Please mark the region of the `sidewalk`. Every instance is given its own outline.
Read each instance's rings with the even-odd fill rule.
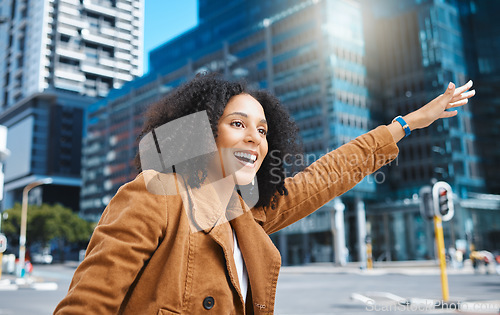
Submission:
[[[11,276],[5,277],[2,274],[2,278],[0,281],[0,291],[14,291],[22,289],[34,290],[43,291],[50,291],[57,290],[58,286],[56,282],[45,282],[38,278],[29,276],[24,278],[18,278]]]
[[[2,273],[0,280],[0,291],[13,291],[21,289],[44,290],[56,290],[58,287],[57,283],[52,281],[46,281],[49,280],[54,280],[52,279],[46,279],[45,274],[39,272],[35,269],[33,273],[25,275],[25,277],[21,278],[17,277],[16,273],[12,274]]]
[[[360,262],[351,262],[344,266],[337,266],[331,263],[314,263],[306,265],[296,266],[285,266],[281,268],[281,273],[331,273],[356,274],[372,276],[391,274],[412,275],[438,275],[441,273],[439,263],[433,260],[427,260],[423,261],[405,261],[383,262],[375,262],[373,269],[360,269]],[[487,272],[483,267],[475,271],[469,261],[466,262],[462,268],[457,269],[447,266],[447,274],[450,275],[460,274],[462,275],[479,273],[484,274]]]

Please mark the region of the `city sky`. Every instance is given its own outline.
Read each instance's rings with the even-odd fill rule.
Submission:
[[[174,37],[197,25],[198,20],[197,17],[198,0],[145,0],[144,39],[144,73],[148,73],[149,57],[149,52],[153,49]]]

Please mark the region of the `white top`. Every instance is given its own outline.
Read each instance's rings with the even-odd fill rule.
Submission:
[[[246,299],[248,287],[248,276],[247,272],[242,255],[240,250],[236,236],[236,234],[233,229],[234,246],[234,250],[233,254],[237,272],[239,284],[240,284],[240,288],[243,298],[243,299],[246,304]]]

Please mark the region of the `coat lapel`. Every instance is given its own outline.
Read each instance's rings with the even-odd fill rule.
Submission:
[[[230,222],[236,234],[248,273],[251,291],[253,307],[255,313],[264,312],[264,313],[273,312],[276,288],[279,272],[281,265],[281,257],[279,252],[261,226],[255,222],[252,213],[240,198],[239,200],[243,206],[244,214],[235,217]],[[227,211],[231,214],[231,208]]]
[[[193,233],[199,231],[206,234],[214,240],[222,249],[225,257],[227,270],[232,284],[239,296],[243,307],[243,297],[241,292],[233,254],[233,247],[232,228],[235,231],[247,271],[250,284],[252,306],[255,313],[266,313],[273,312],[276,288],[281,262],[281,256],[269,237],[262,228],[255,220],[253,214],[240,196],[234,191],[225,210],[212,185],[204,185],[197,189],[187,189],[180,194],[184,204],[185,210],[188,215]]]
[[[183,200],[185,210],[189,217],[192,233],[200,231],[210,237],[222,248],[226,262],[226,266],[232,285],[240,297],[241,306],[244,307],[243,297],[241,292],[233,254],[233,233],[226,214],[226,209],[221,202],[214,188],[210,183],[194,189],[186,189],[185,192],[181,192],[181,197]],[[235,191],[229,200],[237,199],[237,194]]]
[[[226,223],[218,225],[209,232],[205,231],[215,242],[219,244],[223,251],[226,263],[226,266],[231,283],[233,287],[236,291],[240,298],[241,306],[244,307],[244,302],[238,278],[238,276],[233,254],[232,245],[233,240],[232,237],[232,230],[230,225],[227,221]]]

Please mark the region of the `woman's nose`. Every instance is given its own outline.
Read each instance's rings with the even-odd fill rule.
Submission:
[[[261,140],[262,140],[258,131],[259,130],[251,130],[250,127],[247,131],[245,138],[245,141],[250,142],[256,143],[257,145],[260,144]]]

